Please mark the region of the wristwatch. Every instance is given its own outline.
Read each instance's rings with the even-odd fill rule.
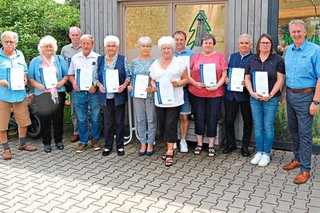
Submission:
[[[313,100],[313,102],[315,105],[319,105],[320,104],[320,100]]]

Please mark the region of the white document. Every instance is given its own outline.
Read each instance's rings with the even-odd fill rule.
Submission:
[[[134,93],[134,97],[137,98],[147,98],[147,94],[146,90],[148,86],[149,82],[149,76],[145,75],[141,75],[137,74],[135,77],[134,88],[133,87]]]
[[[230,83],[230,90],[233,91],[239,92],[243,92],[243,86],[242,81],[243,83],[245,70],[244,68],[232,68]]]
[[[181,61],[185,67],[186,67],[188,72],[188,76],[190,76],[190,56],[178,56],[179,60],[181,60]]]
[[[175,103],[174,96],[173,86],[170,80],[161,80],[163,81],[156,82],[157,88],[158,89],[157,93],[158,103],[161,104],[167,105],[169,104],[173,104]]]
[[[11,90],[25,90],[24,79],[24,68],[22,66],[15,68],[11,68],[10,73],[10,86]]]
[[[210,63],[212,64],[204,64],[200,67],[201,77],[201,82],[207,86],[215,86],[217,84],[216,81],[216,67],[215,63]]]
[[[92,69],[77,69],[76,76],[76,82],[79,82],[80,90],[88,91],[92,85]],[[79,76],[78,74],[78,70],[80,70],[79,72]]]
[[[268,72],[262,71],[256,71],[255,74],[255,83],[256,93],[260,94],[265,97],[267,97],[269,96],[268,79]]]
[[[51,67],[44,67],[43,70],[43,76],[44,80],[43,78],[45,84],[45,88],[48,89],[56,87],[57,82],[58,83],[57,79],[56,68],[53,66],[49,66]]]
[[[118,70],[116,69],[112,70],[106,70],[106,74],[105,78],[106,84],[106,89],[107,93],[116,93],[118,92],[119,84],[119,79]]]

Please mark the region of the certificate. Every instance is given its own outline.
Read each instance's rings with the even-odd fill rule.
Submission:
[[[253,88],[256,93],[260,94],[265,97],[267,97],[269,96],[268,79],[268,72],[264,71],[254,71],[252,72],[253,82]]]
[[[88,91],[92,85],[92,69],[77,69],[75,75],[77,85],[79,89],[84,91]]]
[[[116,69],[112,70],[106,70],[105,73],[105,79],[104,86],[108,94],[109,93],[116,93],[118,92],[119,84],[119,77],[118,70]]]
[[[205,84],[207,86],[215,86],[216,84],[216,68],[215,63],[210,63],[212,64],[200,64],[200,77],[201,83]]]
[[[180,62],[186,67],[188,72],[188,76],[190,76],[190,56],[178,56],[178,59],[182,61]]]
[[[174,96],[173,86],[170,80],[161,80],[163,81],[156,82],[157,91],[156,95],[158,100],[158,103],[161,104],[166,105],[173,104],[175,103]]]
[[[149,81],[149,77],[148,75],[144,75],[136,74],[138,75],[133,75],[132,79],[132,83],[133,89],[131,92],[131,97],[139,98],[143,98],[145,99],[147,98],[147,94],[146,89],[148,87]]]
[[[230,68],[228,74],[229,81],[230,81],[227,88],[229,91],[242,92],[243,92],[243,84],[245,69],[243,68]]]
[[[40,68],[40,73],[42,73],[42,82],[46,89],[54,88],[58,82],[57,79],[56,68],[53,66],[48,67]]]
[[[8,68],[8,78],[9,86],[11,90],[25,90],[24,77],[24,69],[21,65],[20,67],[12,68]]]

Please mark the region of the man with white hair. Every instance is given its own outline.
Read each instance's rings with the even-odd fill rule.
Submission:
[[[13,83],[10,81],[14,79],[9,77],[17,74],[23,72],[24,78],[24,83],[26,86],[27,80],[27,68],[24,56],[22,52],[16,49],[18,42],[18,34],[14,32],[10,31],[4,31],[1,36],[2,47],[0,50],[0,141],[2,144],[4,149],[3,153],[3,157],[6,161],[12,158],[12,156],[7,136],[8,125],[10,117],[11,109],[12,107],[15,117],[17,124],[18,122],[18,127],[19,141],[20,145],[18,148],[19,150],[34,151],[38,149],[34,146],[26,143],[26,135],[28,126],[31,124],[26,96],[27,96],[25,88],[17,90],[12,87]]]
[[[305,39],[307,32],[306,25],[302,20],[296,19],[298,20],[292,20],[289,24],[289,29],[290,35],[294,43],[287,47],[285,55],[286,81],[287,89],[286,94],[288,125],[291,134],[293,145],[293,152],[294,156],[291,162],[283,166],[283,170],[292,170],[300,167],[300,172],[295,178],[294,183],[301,184],[307,182],[310,177],[312,149],[312,130],[313,118],[318,112],[320,101],[320,46],[310,42]]]
[[[73,86],[73,101],[74,107],[78,120],[78,126],[79,130],[80,142],[76,151],[77,153],[81,153],[86,149],[88,145],[89,134],[88,117],[88,113],[90,116],[91,131],[92,135],[91,144],[92,148],[96,151],[101,149],[99,144],[100,128],[100,106],[98,102],[98,98],[97,87],[92,83],[92,79],[94,68],[96,65],[99,54],[92,51],[94,44],[94,40],[92,36],[88,34],[83,34],[80,39],[80,43],[82,48],[82,52],[75,54],[72,58],[71,63],[69,69],[69,78]],[[91,79],[88,85],[83,84],[83,79],[80,78],[83,78],[87,80]]]
[[[81,29],[78,27],[72,26],[74,27],[70,27],[69,32],[69,37],[71,41],[71,43],[61,48],[61,56],[62,56],[67,60],[68,66],[70,66],[71,60],[72,57],[76,54],[82,51],[81,44],[80,46]],[[73,97],[72,93],[70,93],[71,111],[72,120],[74,131],[71,141],[72,142],[77,142],[79,139],[79,132],[77,120],[77,116],[75,112],[72,99],[73,99]]]

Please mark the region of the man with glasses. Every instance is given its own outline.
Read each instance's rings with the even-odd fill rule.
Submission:
[[[285,55],[286,81],[287,88],[286,93],[288,125],[291,135],[293,143],[293,150],[294,158],[291,162],[283,166],[283,170],[291,170],[300,167],[300,172],[294,180],[294,183],[301,184],[307,182],[310,177],[312,148],[312,125],[314,116],[317,114],[320,101],[320,46],[310,42],[305,39],[307,33],[306,24],[301,20],[292,20],[289,24],[289,29],[290,35],[294,43],[287,47]]]
[[[27,96],[25,88],[27,81],[27,68],[24,56],[22,52],[16,49],[18,41],[18,34],[11,31],[4,31],[1,36],[1,41],[3,46],[0,50],[0,141],[2,144],[4,149],[3,153],[3,157],[6,161],[12,158],[12,156],[7,135],[8,125],[10,117],[11,109],[12,108],[18,126],[19,142],[20,144],[18,148],[20,150],[31,151],[35,151],[38,149],[34,146],[26,143],[27,128],[31,124],[26,96]],[[14,82],[12,76],[15,76],[16,80],[19,75],[23,76],[24,84],[20,89],[13,87]]]

